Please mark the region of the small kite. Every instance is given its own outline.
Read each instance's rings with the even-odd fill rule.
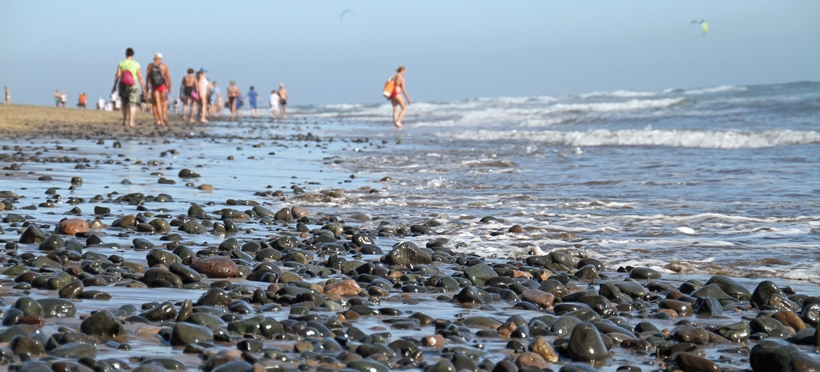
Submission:
[[[702,35],[706,35],[707,34],[709,30],[709,26],[707,22],[703,19],[696,19],[692,21],[691,20],[690,24],[697,24],[701,25],[703,31]]]
[[[345,15],[349,14],[355,17],[355,13],[351,10],[350,9],[346,9],[339,15],[340,22],[344,22],[344,19]]]

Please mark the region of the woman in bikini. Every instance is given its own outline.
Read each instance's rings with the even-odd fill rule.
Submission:
[[[194,99],[190,96],[196,87],[197,81],[192,68],[187,69],[187,75],[183,77],[182,81],[180,85],[180,96],[183,102],[182,113],[182,120],[185,121],[185,108],[190,106],[189,116],[192,123],[194,120]]]
[[[406,113],[406,104],[402,96],[402,93],[406,99],[408,104],[413,103],[407,92],[404,76],[405,70],[405,66],[400,66],[393,78],[394,80],[394,89],[389,98],[393,107],[393,119],[394,125],[398,128],[404,128],[401,122]],[[397,110],[400,106],[400,111]]]

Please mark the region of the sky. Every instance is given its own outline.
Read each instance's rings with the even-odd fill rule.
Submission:
[[[293,105],[385,102],[380,94],[384,83],[399,65],[405,65],[408,92],[415,101],[438,101],[484,97],[550,95],[622,90],[660,90],[669,88],[764,84],[820,80],[820,0],[769,1],[659,1],[655,0],[521,1],[450,0],[444,1],[167,1],[151,0],[128,3],[115,1],[3,1],[0,5],[0,85],[10,86],[13,103],[50,105],[54,89],[65,90],[71,103],[84,90],[92,101],[111,92],[118,61],[124,58],[125,48],[132,47],[144,70],[155,52],[162,52],[172,75],[174,95],[187,68],[209,68],[209,79],[218,81],[223,90],[229,80],[235,80],[244,93],[252,85],[265,94],[285,82]],[[708,20],[710,32],[703,36],[699,27],[689,23],[698,17]]]

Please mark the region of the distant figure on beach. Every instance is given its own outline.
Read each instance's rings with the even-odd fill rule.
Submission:
[[[278,97],[279,95],[279,104],[281,112],[281,118],[283,119],[285,118],[287,101],[288,97],[288,93],[286,89],[285,88],[283,83],[280,83],[279,86]]]
[[[4,86],[5,93],[4,104],[9,104],[11,100],[10,93],[8,86]]]
[[[153,99],[153,114],[156,126],[167,126],[167,95],[171,88],[171,79],[169,71],[166,65],[162,61],[163,57],[161,53],[155,53],[153,61],[147,67],[148,85],[151,91],[150,95]]]
[[[67,101],[67,95],[64,90],[60,95],[60,104],[64,109]]]
[[[272,90],[271,93],[269,100],[270,105],[271,109],[271,118],[272,120],[276,119],[276,116],[279,109],[279,97],[276,91],[277,90]]]
[[[394,125],[398,128],[404,128],[401,122],[406,113],[406,103],[402,97],[402,93],[407,100],[407,104],[413,103],[407,92],[404,76],[405,70],[405,66],[401,66],[397,69],[397,73],[393,77],[394,89],[389,98],[393,107],[393,119]],[[397,110],[400,106],[400,112]]]
[[[173,100],[173,113],[176,114],[177,109],[180,103],[180,99],[179,97],[175,97]]]
[[[86,96],[85,92],[83,92],[79,95],[78,100],[78,102],[77,107],[80,108],[85,109],[87,105],[86,104]]]
[[[97,110],[101,110],[100,111],[104,110],[105,106],[105,102],[103,98],[101,97],[99,97],[99,98],[96,105],[97,105]]]
[[[197,90],[199,98],[199,102],[200,122],[205,123],[209,123],[206,117],[208,114],[208,102],[209,104],[208,94],[211,89],[211,85],[207,78],[207,70],[204,66],[197,72]],[[191,123],[193,123],[193,117],[191,117]]]
[[[196,79],[193,68],[189,68],[187,71],[187,75],[183,77],[182,82],[180,85],[180,97],[183,103],[181,114],[182,114],[182,120],[185,121],[185,111],[186,107],[190,106],[190,110],[189,114],[192,122],[193,122],[194,104],[194,99],[192,95],[196,86]]]
[[[220,110],[222,106],[222,99],[221,92],[217,86],[217,81],[212,81],[212,88],[209,94],[209,103],[210,115],[213,117],[218,117]]]
[[[238,106],[237,105],[237,97],[241,98],[241,92],[237,86],[236,87],[235,81],[231,80],[229,83],[229,86],[226,92],[228,99],[228,104],[230,108],[231,115],[231,119],[235,119]]]
[[[254,86],[250,86],[249,90],[246,96],[247,96],[250,108],[251,114],[251,116],[255,118],[258,117],[257,104],[258,97],[258,93],[254,90]]]
[[[55,104],[55,107],[59,107],[60,105],[61,95],[59,89],[57,89],[54,94],[53,96]]]
[[[141,72],[141,67],[139,63],[133,59],[134,53],[133,48],[127,48],[126,53],[126,58],[118,63],[114,84],[112,89],[112,93],[119,88],[119,96],[121,99],[121,106],[123,117],[123,124],[134,128],[134,123],[137,109],[140,103],[140,88],[145,91],[145,84]]]

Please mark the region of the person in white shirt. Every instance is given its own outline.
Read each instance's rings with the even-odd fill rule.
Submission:
[[[103,98],[101,97],[100,96],[97,102],[97,110],[103,110],[105,105],[105,102]]]
[[[271,108],[272,120],[275,119],[279,110],[279,96],[276,92],[275,90],[272,90],[269,100],[270,106]]]

